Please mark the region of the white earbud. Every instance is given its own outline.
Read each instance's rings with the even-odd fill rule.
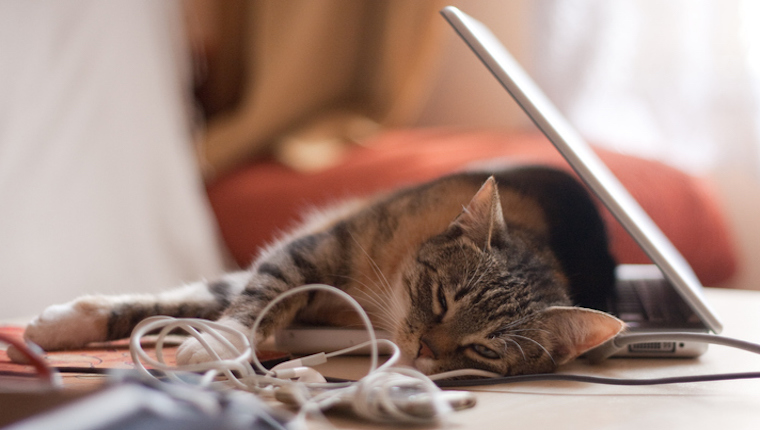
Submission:
[[[323,376],[313,368],[300,366],[302,367],[286,368],[277,370],[273,370],[277,378],[286,379],[292,379],[297,378],[298,382],[313,383],[323,383],[327,381]]]

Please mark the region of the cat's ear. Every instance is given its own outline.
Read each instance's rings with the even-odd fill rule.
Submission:
[[[493,176],[488,178],[463,211],[452,223],[452,227],[457,226],[463,229],[466,235],[472,239],[484,249],[490,249],[493,244],[507,233],[507,227],[503,216],[499,194],[496,182]]]
[[[552,345],[549,349],[556,364],[560,365],[569,362],[591,349],[600,345],[615,336],[625,328],[625,324],[620,320],[604,312],[584,308],[555,306],[543,310],[542,321],[546,324],[545,329],[551,333],[552,339]]]

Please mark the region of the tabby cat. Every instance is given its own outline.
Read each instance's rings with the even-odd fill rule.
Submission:
[[[606,313],[572,305],[596,308],[612,293],[614,262],[610,255],[603,224],[588,193],[573,177],[560,171],[541,167],[525,167],[492,173],[458,173],[425,184],[376,197],[349,201],[308,216],[300,227],[261,251],[249,269],[154,295],[86,296],[66,304],[49,307],[27,327],[25,336],[47,350],[78,347],[90,342],[125,338],[142,318],[157,314],[214,319],[249,334],[257,313],[280,292],[305,284],[324,283],[343,289],[361,303],[375,325],[389,331],[402,352],[403,362],[429,374],[460,368],[479,368],[507,375],[551,371],[618,333],[624,324]],[[281,303],[264,318],[256,339],[263,339],[292,322],[347,326],[360,324],[356,314],[332,294],[320,292],[296,295]],[[203,362],[210,359],[196,339],[187,339],[178,352],[179,363]]]

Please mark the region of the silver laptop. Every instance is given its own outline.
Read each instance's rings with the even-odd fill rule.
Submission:
[[[454,7],[450,6],[440,11],[444,17],[563,156],[580,177],[619,221],[650,258],[654,265],[620,266],[617,272],[618,277],[616,298],[605,311],[613,313],[628,323],[629,332],[721,332],[721,323],[702,295],[702,286],[688,263],[592,149],[568,122],[486,26]],[[682,342],[649,342],[630,345],[618,351],[615,355],[642,356],[671,356],[692,357],[703,353],[707,348],[706,344]]]

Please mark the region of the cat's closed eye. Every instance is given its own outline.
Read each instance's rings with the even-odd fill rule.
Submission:
[[[448,309],[448,306],[446,297],[444,292],[440,285],[438,288],[437,300],[438,298],[438,303],[440,307],[440,312],[438,315],[439,318],[443,318],[443,317],[446,313]]]
[[[473,344],[469,346],[471,349],[481,356],[487,359],[499,359],[500,355],[493,350],[483,345],[479,344]]]

